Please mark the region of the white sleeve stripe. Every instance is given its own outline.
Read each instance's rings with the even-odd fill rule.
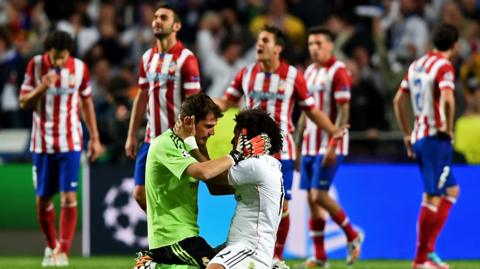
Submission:
[[[350,98],[351,95],[350,92],[346,91],[343,91],[339,92],[334,92],[334,98],[337,99]]]
[[[200,89],[201,87],[201,86],[199,82],[188,82],[183,84],[184,89],[190,90],[188,89]]]
[[[138,84],[144,84],[148,82],[148,80],[146,78],[142,77],[141,76],[138,80]]]
[[[401,84],[400,85],[401,88],[408,88],[408,82],[406,80],[402,80]]]
[[[450,88],[454,89],[454,87],[455,87],[453,82],[449,81],[444,81],[446,80],[442,81],[439,84],[440,89],[445,88]]]
[[[34,89],[34,87],[27,85],[22,85],[21,90],[30,91]]]
[[[314,105],[314,99],[312,97],[308,97],[308,98],[299,102],[299,105],[303,106],[307,106],[308,107],[312,105]]]
[[[226,93],[230,94],[236,97],[241,97],[241,95],[238,91],[238,90],[232,87],[231,87],[227,88],[227,89]]]
[[[87,96],[91,95],[92,90],[91,87],[92,86],[90,86],[86,87],[82,92],[81,95],[83,96]]]

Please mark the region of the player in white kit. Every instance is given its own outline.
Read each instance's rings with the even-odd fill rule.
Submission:
[[[214,257],[208,265],[206,269],[265,268],[271,269],[278,226],[281,218],[284,195],[283,182],[280,162],[273,155],[282,149],[282,138],[279,127],[269,115],[260,109],[252,109],[243,111],[236,116],[235,135],[231,143],[235,149],[238,143],[242,143],[262,133],[268,135],[270,146],[269,150],[264,154],[241,161],[230,169],[228,173],[228,184],[233,187],[237,203],[227,240],[227,246]]]

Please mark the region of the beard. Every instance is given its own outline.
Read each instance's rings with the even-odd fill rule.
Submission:
[[[158,33],[154,33],[154,36],[159,40],[163,40],[169,36],[169,35],[173,33],[173,26],[169,27],[171,28],[166,29],[163,31]]]

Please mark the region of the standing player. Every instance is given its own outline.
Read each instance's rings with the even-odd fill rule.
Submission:
[[[216,253],[200,235],[197,221],[198,210],[197,201],[199,178],[207,182],[224,172],[242,159],[245,155],[232,149],[231,154],[214,160],[207,160],[200,162],[195,158],[204,158],[199,157],[206,148],[206,140],[213,134],[217,119],[222,116],[220,109],[208,96],[201,93],[187,98],[181,107],[181,123],[173,129],[169,129],[153,140],[149,152],[146,166],[147,210],[148,238],[150,250],[137,260],[136,269],[148,265],[152,268],[157,264],[195,265],[204,268]],[[263,152],[263,147],[258,147],[257,151]],[[217,189],[215,194],[220,194],[221,189]]]
[[[286,200],[283,207],[283,213],[277,236],[277,240],[274,255],[277,260],[281,260],[289,228],[289,217],[287,201],[291,199],[291,191],[293,176],[295,153],[295,147],[292,135],[294,128],[291,117],[295,100],[309,118],[335,138],[341,137],[344,133],[344,127],[336,128],[324,113],[315,108],[314,100],[308,93],[305,80],[302,73],[292,66],[282,61],[280,56],[285,43],[284,35],[277,27],[267,26],[258,34],[256,45],[256,62],[245,67],[238,73],[222,99],[217,102],[224,111],[236,104],[243,95],[245,99],[245,106],[249,108],[259,108],[269,113],[280,127],[284,136],[284,141],[282,151],[274,156],[281,160]]]
[[[226,247],[216,255],[208,265],[208,269],[261,268],[268,269],[272,268],[272,260],[277,230],[281,217],[284,193],[280,162],[271,156],[282,149],[282,137],[279,127],[269,115],[260,109],[241,111],[235,118],[236,124],[232,141],[233,149],[238,146],[239,141],[245,141],[263,133],[269,137],[269,145],[266,154],[244,160],[230,169],[228,175],[228,184],[233,186],[237,203],[233,219],[231,224]]]
[[[131,158],[136,158],[135,173],[135,187],[133,195],[142,209],[146,210],[145,185],[145,167],[147,155],[151,140],[170,128],[174,126],[176,118],[179,112],[179,108],[184,98],[200,91],[200,81],[198,63],[197,59],[190,50],[186,49],[176,36],[182,25],[178,13],[173,7],[162,3],[156,9],[152,23],[152,29],[157,39],[155,45],[144,53],[139,65],[139,78],[138,85],[140,89],[137,94],[134,101],[125,149],[126,155]],[[137,147],[136,132],[147,111],[147,123],[145,139],[137,154]]]
[[[458,41],[458,31],[453,25],[442,24],[435,31],[433,35],[433,50],[415,61],[410,65],[397,93],[394,100],[394,107],[397,120],[403,133],[408,156],[417,159],[422,173],[424,192],[418,222],[418,238],[416,255],[412,268],[448,268],[447,264],[442,261],[435,252],[435,242],[447,218],[451,208],[458,198],[459,192],[459,187],[451,172],[452,156],[452,145],[455,103],[454,96],[454,69],[449,60],[453,55]],[[413,131],[410,126],[407,108],[409,95],[415,117]]]
[[[337,202],[329,196],[328,191],[333,181],[334,176],[338,167],[348,153],[348,135],[335,141],[329,134],[321,130],[309,119],[302,115],[299,122],[298,134],[303,136],[303,144],[301,138],[297,143],[297,155],[301,149],[302,156],[301,163],[301,189],[308,190],[308,202],[311,214],[310,229],[315,251],[315,257],[309,259],[300,266],[305,268],[322,267],[327,267],[327,258],[324,248],[324,230],[326,222],[324,211],[326,210],[332,218],[343,230],[347,238],[347,264],[351,265],[358,258],[363,237],[358,232],[354,230],[346,214]],[[334,46],[334,36],[328,29],[321,27],[314,27],[309,30],[308,37],[308,47],[313,63],[305,70],[305,76],[309,92],[313,95],[316,107],[330,117],[330,120],[335,121],[337,126],[348,124],[351,80],[344,63],[337,60],[333,54]]]
[[[80,108],[89,132],[88,154],[93,161],[100,155],[101,149],[93,104],[91,99],[90,76],[87,66],[80,60],[69,56],[73,46],[73,41],[67,32],[56,31],[49,34],[45,42],[45,53],[33,57],[28,64],[24,81],[21,87],[20,98],[20,109],[33,109],[33,120],[30,150],[33,155],[33,174],[37,197],[37,210],[39,223],[47,242],[42,266],[68,266],[68,256],[77,221],[77,198],[76,194],[82,144],[82,129],[79,114]],[[60,229],[59,243],[56,239],[55,212],[52,198],[60,190],[61,194]]]

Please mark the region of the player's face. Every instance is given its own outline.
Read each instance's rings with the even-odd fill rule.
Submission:
[[[217,119],[214,113],[211,112],[207,114],[206,118],[200,121],[195,125],[195,129],[196,133],[195,135],[196,141],[198,144],[202,144],[202,145],[206,143],[208,138],[212,135],[214,135],[214,128],[217,123]]]
[[[332,55],[333,46],[333,42],[326,36],[322,34],[311,34],[308,38],[308,47],[310,55],[313,61],[319,64],[322,64],[326,62]]]
[[[264,31],[262,31],[259,35],[256,42],[256,57],[257,61],[266,61],[271,60],[277,57],[279,58],[281,53],[282,47],[276,44],[275,41],[275,35],[272,33]]]
[[[55,68],[62,68],[65,64],[70,54],[68,50],[62,50],[60,51],[55,49],[51,49],[48,53],[50,60]]]
[[[181,26],[181,22],[175,22],[174,16],[174,12],[170,9],[160,8],[154,14],[154,18],[152,22],[152,29],[155,36],[159,39],[163,39],[176,32],[180,30]]]

